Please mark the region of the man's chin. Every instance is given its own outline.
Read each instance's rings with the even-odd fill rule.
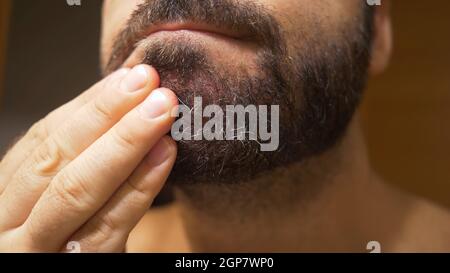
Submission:
[[[272,168],[264,158],[266,156],[258,150],[261,148],[257,142],[245,141],[204,141],[182,141],[178,143],[178,157],[172,172],[169,178],[170,182],[176,184],[201,184],[208,183],[232,184],[241,183],[255,178],[263,172],[270,170]]]

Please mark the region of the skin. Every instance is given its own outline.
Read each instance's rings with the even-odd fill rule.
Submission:
[[[232,194],[221,192],[212,186],[204,200],[209,205],[200,207],[183,191],[177,190],[175,204],[148,212],[148,207],[167,179],[176,157],[176,144],[166,135],[173,121],[168,112],[178,104],[173,91],[159,87],[159,77],[154,69],[145,65],[135,67],[137,58],[130,57],[123,69],[105,78],[75,99],[51,113],[32,127],[29,131],[9,152],[0,164],[0,251],[32,252],[37,251],[64,252],[69,241],[78,241],[82,252],[90,252],[205,251],[366,251],[366,243],[373,240],[381,242],[382,251],[450,251],[450,217],[448,212],[425,201],[397,191],[384,184],[371,168],[360,128],[358,113],[354,118],[343,141],[333,149],[313,160],[313,165],[325,162],[327,166],[337,166],[327,177],[313,176],[305,184],[323,181],[328,185],[307,202],[283,204],[284,196],[294,189],[282,186],[298,173],[295,165],[264,180],[277,180],[267,190],[257,196],[243,188],[238,188]],[[327,37],[331,37],[356,11],[359,0],[340,1],[328,0],[315,1],[303,0],[256,0],[273,12],[287,34],[288,47],[293,51],[299,25],[305,25],[309,13],[322,17]],[[110,57],[113,39],[141,0],[105,0],[101,49],[103,64]],[[389,60],[392,44],[388,0],[376,11],[374,44],[370,70],[372,75],[382,72]],[[211,56],[230,67],[236,58],[251,66],[253,56],[247,44],[223,39],[199,32],[188,32],[193,40],[198,39],[209,45]],[[243,197],[255,202],[239,210],[234,201]],[[158,35],[179,35],[174,31]],[[129,80],[133,73],[137,77],[131,84]],[[259,213],[263,204],[267,204],[263,214]],[[223,54],[215,54],[218,47]]]
[[[112,74],[86,91],[77,98],[51,113],[44,119],[35,124],[29,131],[9,152],[0,165],[0,251],[15,252],[52,252],[65,251],[68,241],[78,241],[83,251],[90,252],[94,251],[109,252],[123,251],[129,233],[143,215],[165,181],[176,158],[176,147],[172,140],[163,136],[169,130],[173,120],[169,112],[177,105],[177,99],[171,90],[157,89],[160,77],[152,67],[141,65],[132,70],[124,69]],[[160,106],[159,112],[156,112],[153,102]]]

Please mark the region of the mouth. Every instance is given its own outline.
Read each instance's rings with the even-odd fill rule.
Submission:
[[[210,24],[189,22],[184,22],[180,23],[169,23],[158,25],[152,26],[144,36],[149,38],[153,36],[162,32],[172,33],[179,32],[190,32],[220,37],[228,39],[239,40],[247,40],[251,38],[251,36],[248,32],[241,30],[231,30],[217,27]]]
[[[150,45],[156,41],[161,43],[170,42],[192,42],[205,47],[206,54],[215,54],[225,59],[231,54],[235,56],[238,61],[243,62],[242,58],[238,55],[243,51],[250,56],[249,49],[258,50],[278,50],[278,45],[281,40],[281,33],[276,20],[264,6],[252,1],[237,1],[225,0],[221,1],[203,0],[189,0],[177,1],[156,0],[152,1],[143,1],[142,5],[137,6],[123,28],[115,35],[111,48],[107,48],[102,63],[105,73],[110,73],[124,65],[127,59],[137,51],[141,50],[144,45]]]
[[[150,27],[140,36],[141,38],[135,45],[134,49],[122,65],[122,67],[126,67],[130,68],[142,61],[146,46],[145,45],[159,38],[169,38],[182,37],[180,36],[191,38],[194,40],[199,40],[205,43],[208,41],[214,42],[219,47],[226,47],[231,46],[236,47],[240,47],[241,52],[251,51],[255,49],[257,42],[251,32],[247,31],[244,29],[233,29],[221,28],[210,24],[195,22],[174,22],[172,23],[156,24]],[[222,43],[219,45],[216,43]]]

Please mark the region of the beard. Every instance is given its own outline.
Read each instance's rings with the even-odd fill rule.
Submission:
[[[137,41],[138,32],[146,26],[167,21],[195,20],[226,27],[244,29],[261,46],[256,53],[256,72],[251,73],[246,69],[222,64],[211,57],[207,44],[193,42],[188,38],[154,40],[145,45],[145,58],[140,62],[151,65],[159,72],[162,86],[174,91],[182,104],[192,108],[196,97],[201,97],[204,104],[227,105],[280,105],[279,146],[275,151],[261,151],[258,141],[248,140],[239,141],[231,140],[183,140],[178,142],[178,157],[168,181],[176,185],[209,184],[213,183],[228,184],[245,183],[280,167],[303,161],[327,151],[337,144],[344,134],[361,99],[366,80],[371,48],[372,28],[372,12],[364,5],[362,15],[354,26],[332,42],[325,39],[305,39],[301,46],[288,50],[288,43],[278,22],[261,6],[250,3],[239,3],[234,1],[192,0],[178,1],[154,0],[143,3],[132,16],[127,28],[118,37],[106,70],[110,72],[118,67]]]

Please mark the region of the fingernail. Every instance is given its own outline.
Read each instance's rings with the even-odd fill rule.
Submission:
[[[140,110],[143,117],[147,119],[154,119],[161,116],[169,111],[169,101],[165,94],[158,90],[154,90],[150,95],[143,103]]]
[[[145,67],[143,65],[139,65],[135,67],[125,76],[121,83],[121,89],[127,92],[132,92],[137,91],[144,87],[147,84],[149,76],[147,71]]]
[[[171,149],[170,145],[166,139],[162,138],[153,148],[147,156],[147,162],[148,162],[150,166],[157,166],[161,164],[167,160],[171,154]]]

